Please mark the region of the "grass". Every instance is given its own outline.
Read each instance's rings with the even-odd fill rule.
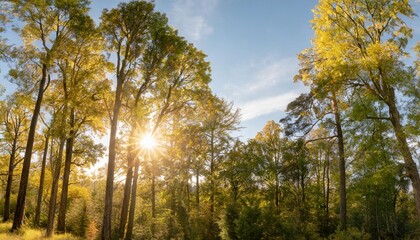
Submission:
[[[14,233],[10,233],[9,230],[10,230],[12,226],[12,222],[7,222],[5,223],[0,223],[0,240],[7,240],[33,240],[46,239],[45,236],[45,230],[41,229],[35,229],[27,227],[23,227],[23,228]],[[55,240],[77,240],[80,238],[75,237],[70,234],[58,234],[60,235],[55,235],[51,238],[48,239]]]

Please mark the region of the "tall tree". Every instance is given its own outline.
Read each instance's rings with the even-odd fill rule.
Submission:
[[[269,196],[274,196],[274,204],[276,211],[279,211],[280,195],[280,191],[281,177],[283,161],[283,153],[285,146],[285,139],[281,137],[282,130],[279,124],[278,124],[273,121],[269,121],[264,127],[263,130],[258,133],[254,139],[258,145],[256,151],[257,151],[257,155],[261,157],[260,167],[263,172],[261,177],[264,179],[264,184],[267,184],[269,186],[266,186],[271,193],[271,191],[275,194],[269,194]]]
[[[3,117],[1,126],[5,126],[1,133],[3,136],[4,140],[8,143],[7,150],[10,156],[9,161],[9,166],[7,176],[8,176],[6,190],[4,198],[5,199],[4,206],[3,221],[5,222],[10,219],[10,201],[12,189],[14,170],[18,164],[23,160],[19,157],[21,152],[24,148],[22,142],[29,127],[29,111],[26,107],[30,102],[22,95],[16,93],[6,101],[6,106],[2,106],[1,111],[5,111],[0,114]]]
[[[70,2],[66,1],[43,2],[35,1],[23,1],[13,0],[9,2],[13,5],[13,10],[24,24],[24,26],[21,30],[26,50],[34,59],[41,71],[36,102],[28,135],[27,145],[24,158],[16,210],[12,230],[13,231],[20,228],[23,222],[25,204],[30,165],[38,117],[40,112],[44,93],[46,89],[49,72],[53,61],[56,49],[60,47],[60,39],[65,35],[71,34],[80,19],[78,16],[86,14],[88,10],[87,5],[87,1],[83,0]]]
[[[164,60],[168,54],[167,48],[168,50],[172,44],[171,39],[167,35],[170,30],[168,26],[166,17],[162,16],[154,20],[156,21],[150,28],[151,36],[145,47],[144,57],[139,62],[139,67],[140,77],[131,83],[128,89],[132,96],[132,98],[127,97],[127,105],[130,113],[129,120],[130,129],[127,159],[127,168],[126,179],[124,187],[124,194],[118,233],[120,237],[124,236],[128,213],[130,200],[130,191],[138,186],[132,185],[133,178],[133,174],[136,175],[134,169],[136,164],[138,165],[136,158],[138,157],[138,133],[141,129],[142,125],[145,125],[147,111],[150,111],[150,107],[147,107],[146,101],[144,98],[144,94],[148,93],[151,86],[152,86],[158,81],[164,81],[156,77],[157,72],[161,70]],[[130,234],[128,233],[126,238],[131,238]]]
[[[346,230],[347,226],[346,167],[344,147],[344,140],[342,114],[344,108],[342,103],[343,87],[339,84],[333,84],[327,85],[332,79],[327,70],[319,70],[314,67],[314,62],[319,61],[310,49],[299,55],[302,67],[299,72],[295,77],[295,80],[300,80],[311,87],[311,92],[308,94],[302,94],[296,99],[289,104],[287,109],[288,115],[280,121],[285,124],[287,134],[301,135],[305,138],[314,128],[322,123],[328,125],[329,121],[333,123],[333,128],[335,132],[325,137],[306,140],[309,142],[337,138],[337,143],[339,160],[340,192],[340,210],[341,230]]]
[[[207,100],[205,104],[208,111],[203,122],[202,130],[206,140],[206,163],[207,173],[206,178],[208,178],[209,190],[209,211],[210,211],[208,231],[208,238],[215,238],[218,234],[219,230],[217,226],[215,209],[217,202],[216,195],[218,191],[217,185],[218,183],[218,177],[221,164],[227,155],[230,143],[234,140],[229,133],[238,129],[238,125],[240,116],[239,109],[235,109],[232,103],[229,103],[224,100],[212,95]]]
[[[37,200],[35,212],[34,223],[35,226],[39,226],[40,224],[42,202],[42,200],[44,189],[45,174],[46,168],[47,158],[49,147],[53,148],[52,147],[52,142],[50,147],[49,145],[50,135],[51,134],[47,132],[44,136],[45,137],[44,144],[44,150],[43,152],[41,166],[40,181],[38,189]]]
[[[84,21],[84,25],[79,27],[78,31],[72,39],[63,39],[66,43],[66,48],[61,50],[57,63],[61,79],[64,102],[69,108],[67,125],[69,130],[66,134],[66,144],[62,186],[57,228],[58,232],[65,232],[65,223],[67,208],[67,198],[71,167],[73,159],[74,145],[79,135],[88,130],[103,130],[102,124],[105,112],[105,107],[100,97],[105,91],[109,91],[109,82],[105,76],[106,70],[111,67],[104,57],[101,53],[104,47],[99,31],[95,27],[92,19],[86,17]]]
[[[199,95],[208,91],[209,75],[209,64],[204,59],[205,55],[176,34],[176,32],[166,26],[152,31],[152,42],[147,49],[144,60],[152,60],[152,63],[144,62],[141,65],[147,77],[158,80],[151,81],[153,88],[148,92],[150,93],[149,102],[150,108],[147,115],[151,117],[152,127],[151,131],[153,135],[166,119],[174,119],[168,116],[177,115],[183,109],[189,107],[197,102]],[[138,97],[142,96],[140,91],[145,89],[142,84],[135,96]],[[141,125],[140,122],[133,122],[136,124],[131,126],[132,130]],[[138,115],[134,120],[141,121]],[[132,198],[132,203],[135,203],[135,198]],[[132,188],[138,187],[133,184]],[[154,66],[156,69],[149,68]],[[135,156],[134,153],[129,156]],[[127,232],[132,230],[128,228]],[[139,103],[137,99],[135,103]]]
[[[403,120],[398,103],[398,86],[403,86],[413,81],[413,77],[410,70],[405,67],[401,59],[405,56],[405,48],[412,31],[406,24],[402,16],[413,17],[413,11],[408,1],[349,1],[345,0],[337,1],[321,0],[316,8],[313,26],[315,32],[314,49],[322,61],[318,62],[317,68],[330,69],[335,76],[345,73],[346,77],[343,82],[364,87],[359,89],[365,94],[373,97],[377,102],[385,104],[388,108],[388,116],[381,119],[387,119],[392,125],[398,142],[398,146],[405,163],[405,170],[412,183],[413,191],[416,201],[417,216],[420,220],[420,177],[409,146]]]
[[[116,56],[116,89],[111,122],[108,165],[104,212],[101,230],[101,239],[110,239],[112,227],[111,223],[114,179],[116,148],[116,141],[118,120],[125,84],[136,76],[136,68],[139,59],[143,55],[145,44],[150,37],[149,30],[154,18],[157,15],[153,12],[154,6],[152,3],[141,1],[118,4],[118,8],[104,11],[101,17],[101,28],[104,34],[110,52],[115,52]]]

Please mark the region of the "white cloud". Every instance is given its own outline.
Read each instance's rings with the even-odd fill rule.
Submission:
[[[253,119],[257,117],[272,113],[278,111],[284,111],[289,103],[297,97],[298,97],[298,94],[294,92],[290,92],[281,95],[272,97],[264,98],[259,99],[250,101],[240,105],[242,116],[242,120],[244,121]]]
[[[249,92],[254,92],[259,91],[270,88],[278,84],[283,83],[291,83],[294,75],[298,72],[298,60],[295,58],[286,58],[276,61],[272,62],[264,61],[260,69],[257,73],[255,77],[255,81],[247,84],[246,91]]]
[[[172,17],[174,24],[180,31],[186,33],[188,38],[199,41],[203,37],[208,35],[212,33],[213,29],[208,22],[207,19],[212,13],[216,6],[217,6],[218,0],[175,0],[172,11]]]

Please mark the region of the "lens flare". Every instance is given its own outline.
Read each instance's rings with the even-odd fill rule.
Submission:
[[[156,140],[154,138],[151,134],[146,134],[146,135],[142,137],[140,141],[140,145],[142,148],[150,150],[154,148],[157,144]]]

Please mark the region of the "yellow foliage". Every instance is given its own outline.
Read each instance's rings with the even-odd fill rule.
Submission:
[[[11,233],[8,231],[12,228],[12,224],[11,222],[8,222],[4,223],[0,223],[0,239],[15,240],[36,240],[45,239],[45,233],[43,230],[24,227],[16,232],[15,233]],[[75,237],[70,234],[61,234],[59,235],[55,235],[51,238],[48,239],[55,240],[76,240],[80,238]]]
[[[88,189],[84,187],[76,185],[70,185],[69,187],[68,194],[68,198],[71,199],[80,198],[85,200],[86,201],[90,201],[91,197],[91,195]]]

